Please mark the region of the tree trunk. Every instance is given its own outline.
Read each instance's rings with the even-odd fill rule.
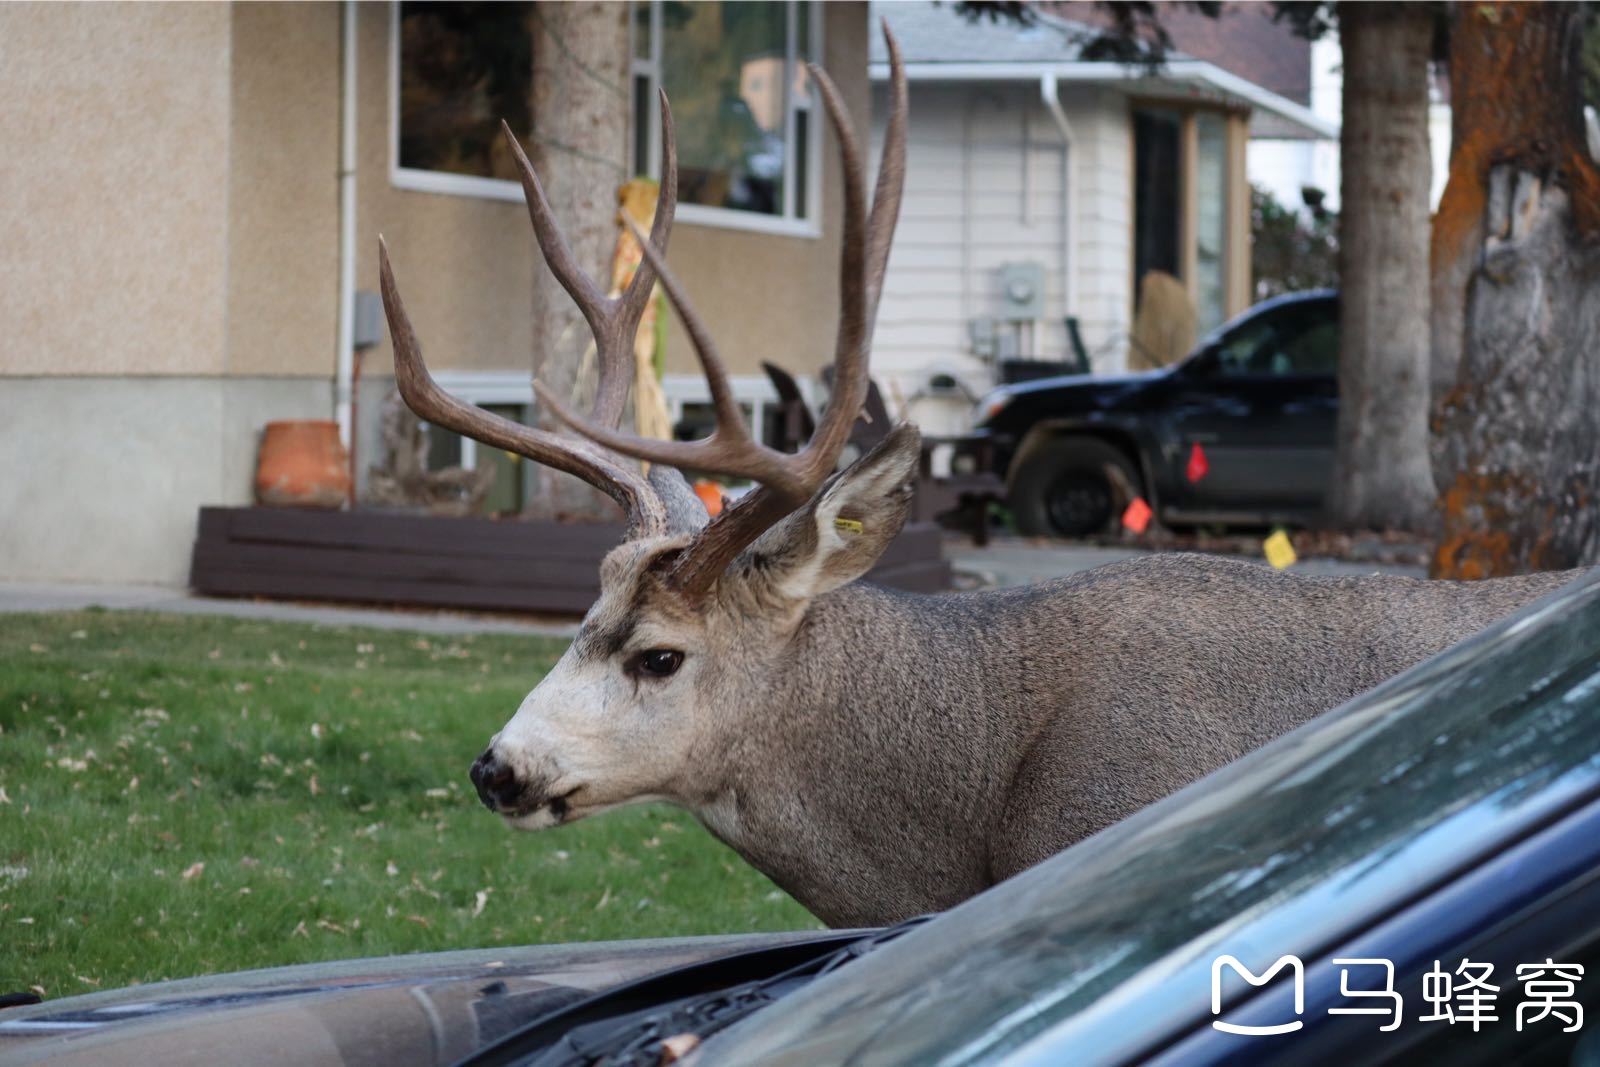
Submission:
[[[556,217],[577,260],[604,289],[610,277],[609,262],[616,238],[617,190],[629,176],[628,15],[631,5],[599,2],[537,3],[535,10],[533,104],[534,142],[529,149]],[[541,260],[534,273],[532,301],[535,376],[563,396],[592,395],[593,381],[579,381],[579,370],[592,338],[580,312]],[[542,518],[615,519],[619,512],[609,498],[569,475],[539,466],[537,477],[538,492],[526,510]]]
[[[1339,411],[1335,476],[1330,501],[1331,517],[1340,525],[1418,530],[1432,524],[1434,489],[1428,456],[1429,352],[1428,295],[1429,204],[1428,75],[1433,23],[1428,4],[1340,4],[1340,30],[1343,48],[1343,126],[1341,144],[1340,330]]]
[[[1457,140],[1434,234],[1435,289],[1444,297],[1435,314],[1435,366],[1445,371],[1436,421],[1435,454],[1443,528],[1432,566],[1438,577],[1476,578],[1600,562],[1600,360],[1594,348],[1600,333],[1600,170],[1588,153],[1582,113],[1579,49],[1582,6],[1553,3],[1483,3],[1463,6],[1452,40],[1451,76]]]

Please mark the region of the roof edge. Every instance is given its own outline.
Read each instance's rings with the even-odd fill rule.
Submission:
[[[905,63],[907,80],[928,82],[1035,81],[1050,76],[1066,82],[1116,84],[1148,78],[1144,67],[1098,61],[1024,62],[963,62],[917,61]],[[1222,93],[1241,98],[1257,108],[1272,113],[1304,129],[1315,137],[1333,140],[1340,138],[1340,127],[1300,104],[1203,59],[1170,60],[1160,68],[1159,78],[1205,86]],[[869,62],[869,79],[884,82],[888,76],[888,63]]]

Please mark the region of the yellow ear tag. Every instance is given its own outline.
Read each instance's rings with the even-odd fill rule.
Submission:
[[[836,517],[834,520],[834,527],[839,530],[857,534],[864,533],[864,526],[861,521]]]

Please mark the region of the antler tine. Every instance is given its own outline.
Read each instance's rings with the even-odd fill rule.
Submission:
[[[867,294],[865,290],[865,195],[861,152],[840,94],[826,73],[813,64],[808,66],[816,83],[839,144],[844,192],[844,212],[840,276],[840,311],[834,363],[835,371],[833,393],[814,434],[796,458],[804,467],[806,480],[815,488],[831,471],[866,400],[868,389],[867,356]]]
[[[766,447],[752,437],[735,403],[719,353],[682,287],[665,264],[660,244],[641,239],[644,258],[655,272],[684,323],[706,376],[717,415],[717,425],[710,437],[694,443],[643,439],[578,416],[560,399],[535,382],[540,401],[572,428],[613,451],[652,462],[754,479],[759,487],[708,524],[672,565],[668,580],[690,596],[706,592],[736,555],[815,492],[832,471],[867,397],[870,335],[901,197],[904,172],[907,103],[903,62],[897,45],[886,24],[894,91],[877,194],[868,217],[861,150],[839,92],[825,72],[813,65],[809,66],[839,144],[844,206],[840,278],[840,318],[836,342],[834,395],[812,438],[798,454],[786,455]]]
[[[634,372],[631,345],[654,284],[653,272],[641,267],[622,294],[609,298],[576,261],[553,214],[539,178],[508,124],[503,119],[501,124],[523,187],[530,220],[541,250],[554,275],[575,302],[593,333],[596,344],[598,380],[590,419],[612,428],[620,422]],[[661,92],[663,182],[652,229],[653,237],[665,246],[674,219],[677,195],[675,132],[667,97]]]
[[[868,285],[867,322],[869,335],[874,325],[901,201],[905,175],[908,110],[908,86],[899,46],[884,18],[882,28],[890,58],[891,76],[891,97],[883,149],[871,212],[868,220],[866,276]]]
[[[598,488],[618,502],[629,519],[629,538],[655,537],[668,532],[666,509],[657,493],[638,472],[581,443],[517,423],[457,399],[439,387],[428,370],[394,278],[385,241],[379,237],[380,288],[393,343],[397,384],[407,404],[420,419],[573,475]]]
[[[638,238],[646,261],[652,266],[684,324],[707,379],[718,421],[711,436],[698,442],[661,441],[624,433],[576,414],[558,396],[536,381],[534,386],[539,398],[559,419],[596,442],[615,451],[655,463],[745,477],[774,486],[796,502],[804,500],[813,489],[800,482],[790,468],[793,458],[772,450],[752,439],[728,381],[727,372],[713,339],[676,278],[653,243],[629,220]]]

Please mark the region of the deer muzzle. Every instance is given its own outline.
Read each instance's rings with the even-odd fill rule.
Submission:
[[[499,757],[491,745],[473,762],[469,774],[480,800],[490,811],[512,819],[525,817],[545,809],[549,810],[550,824],[559,824],[567,817],[570,807],[568,799],[576,789],[560,795],[552,795],[545,780],[533,782],[519,776],[512,765]]]

